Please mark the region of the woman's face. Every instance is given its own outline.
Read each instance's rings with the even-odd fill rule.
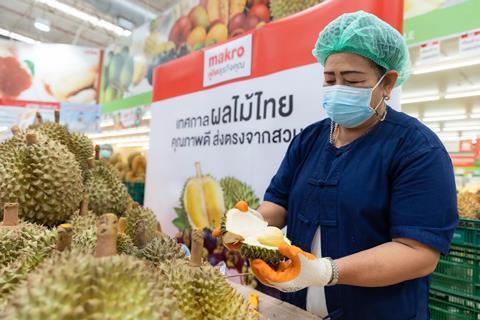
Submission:
[[[342,85],[361,88],[370,88],[374,87],[383,75],[373,62],[368,59],[356,54],[344,52],[330,55],[326,61],[324,68],[324,86],[338,85]],[[398,73],[392,70],[386,73],[385,77],[372,93],[371,106],[373,109],[378,105],[383,97],[389,97],[398,77]]]

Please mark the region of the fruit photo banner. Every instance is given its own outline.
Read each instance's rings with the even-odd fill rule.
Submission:
[[[269,183],[276,171],[292,138],[308,125],[326,117],[321,107],[323,76],[322,68],[310,54],[319,32],[331,21],[343,13],[361,10],[373,13],[401,31],[403,14],[403,1],[355,0],[330,0],[300,14],[269,24],[258,30],[220,46],[194,53],[161,66],[155,69],[149,156],[145,196],[145,205],[153,209],[161,222],[163,230],[172,235],[179,229],[188,227],[209,228],[217,225],[225,210],[231,208],[237,200],[244,199],[253,207],[258,206]],[[207,75],[216,76],[221,73],[220,81],[205,80]],[[247,54],[251,49],[251,61],[245,61]]]

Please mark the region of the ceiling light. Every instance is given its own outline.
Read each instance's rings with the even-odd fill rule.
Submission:
[[[71,6],[65,4],[56,0],[36,0],[37,2],[42,3],[62,12],[66,14],[88,22],[95,26],[100,27],[106,30],[114,33],[120,36],[127,36],[131,35],[131,31],[127,30],[107,21],[86,13]]]
[[[473,125],[469,126],[462,126],[450,127],[446,127],[442,130],[445,132],[458,131],[460,131],[476,130],[480,129],[480,125]]]
[[[49,32],[50,30],[50,25],[49,21],[41,19],[37,19],[34,23],[34,27],[39,30],[45,32]]]
[[[462,120],[467,118],[467,116],[465,115],[450,115],[452,116],[434,117],[427,117],[423,118],[423,122],[433,122],[439,121],[458,120]]]
[[[480,119],[480,113],[476,114],[471,114],[470,117],[472,119]]]
[[[480,96],[480,90],[476,90],[474,91],[467,91],[455,93],[448,93],[445,95],[445,99],[451,99],[469,97],[476,96]]]
[[[433,117],[446,116],[461,115],[465,115],[465,110],[449,110],[445,111],[428,111],[424,113],[424,116],[427,117]]]
[[[439,64],[427,65],[423,66],[421,65],[415,68],[412,73],[416,75],[441,71],[460,68],[475,65],[480,64],[480,59],[463,59],[455,61],[452,61],[452,59],[448,59],[438,63]]]
[[[423,102],[432,101],[436,101],[440,99],[440,96],[438,95],[432,95],[430,96],[421,96],[408,98],[404,97],[401,98],[401,104],[406,104]]]
[[[9,31],[5,29],[0,28],[0,35],[6,37],[16,40],[26,43],[31,44],[40,43],[40,41],[38,41],[29,37],[13,32]]]

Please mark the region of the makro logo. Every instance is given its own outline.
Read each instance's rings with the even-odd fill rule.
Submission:
[[[245,52],[245,48],[243,45],[235,49],[231,50],[227,48],[222,52],[209,58],[209,67],[215,66],[216,65],[225,63],[235,59],[236,58],[240,58],[244,56]]]
[[[216,47],[209,49],[204,52],[204,79],[203,83],[205,87],[230,80],[243,77],[249,76],[251,73],[252,47],[252,35],[250,34]]]

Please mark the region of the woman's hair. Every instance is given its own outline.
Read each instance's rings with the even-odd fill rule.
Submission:
[[[385,68],[381,66],[369,59],[367,59],[372,67],[373,68],[375,69],[378,75],[378,78],[382,77],[387,71],[386,68]]]

